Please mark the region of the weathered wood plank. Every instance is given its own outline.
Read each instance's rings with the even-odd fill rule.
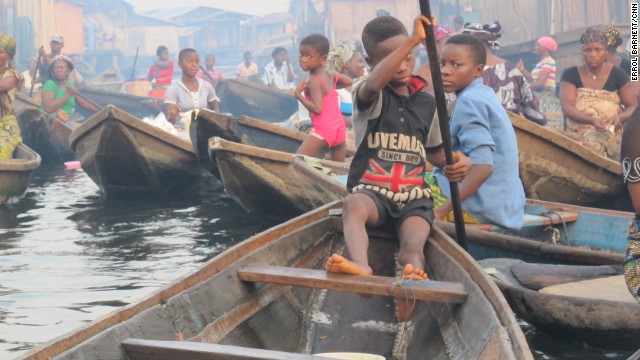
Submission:
[[[317,288],[366,294],[413,298],[420,300],[439,302],[461,303],[466,300],[467,294],[462,284],[458,283],[434,281],[418,281],[398,280],[391,277],[350,275],[346,274],[338,274],[320,270],[272,266],[247,266],[238,271],[239,278],[244,281],[277,283],[283,285]]]
[[[138,339],[126,339],[121,344],[128,356],[132,360],[145,360],[149,359],[160,360],[175,360],[179,359],[202,360],[243,360],[254,359],[277,360],[318,360],[327,358],[317,356],[259,349],[228,345],[210,344],[191,342],[148,340]]]

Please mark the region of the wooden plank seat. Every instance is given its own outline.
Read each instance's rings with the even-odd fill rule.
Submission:
[[[525,214],[524,217],[523,229],[529,227],[544,227],[554,225],[560,225],[577,221],[580,213],[569,211],[560,210],[562,211],[554,211],[543,215],[541,214]],[[465,227],[480,230],[494,232],[500,232],[500,230],[505,230],[501,226],[492,224],[465,224]]]
[[[155,340],[135,339],[129,338],[120,343],[130,360],[146,360],[150,359],[159,360],[181,360],[185,359],[194,360],[244,360],[255,359],[278,360],[326,360],[326,357],[315,356],[309,355],[236,346],[194,342],[186,341],[163,341]]]
[[[322,270],[273,266],[247,266],[238,270],[239,278],[244,281],[257,282],[264,282],[292,286],[326,289],[339,291],[354,292],[365,294],[390,296],[437,302],[460,303],[466,301],[467,293],[461,283],[435,281],[427,280],[398,280],[391,277],[354,275],[334,273]]]

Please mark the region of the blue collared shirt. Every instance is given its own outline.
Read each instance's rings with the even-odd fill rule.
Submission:
[[[508,116],[492,89],[483,84],[483,78],[477,78],[458,94],[457,101],[451,115],[450,126],[452,147],[453,151],[460,151],[472,160],[473,164],[485,164],[493,167],[492,173],[480,187],[476,193],[463,202],[462,209],[481,222],[495,224],[508,228],[518,229],[522,227],[524,216],[525,194],[519,175],[518,149],[515,133]],[[434,174],[442,190],[447,197],[451,196],[448,180],[440,168],[434,168]]]

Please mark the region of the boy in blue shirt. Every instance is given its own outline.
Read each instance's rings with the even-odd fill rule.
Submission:
[[[525,197],[523,187],[519,178],[518,151],[515,133],[506,112],[496,97],[492,89],[483,84],[482,75],[486,57],[486,51],[482,42],[472,35],[456,35],[449,39],[442,50],[440,61],[444,92],[456,92],[457,100],[450,115],[450,128],[453,151],[460,151],[471,159],[473,166],[460,185],[460,195],[465,216],[465,221],[497,224],[506,228],[519,229],[523,225]],[[448,182],[441,168],[435,166],[433,173],[438,184],[429,183],[436,192],[438,186],[447,199],[440,207],[436,200],[435,219],[451,219],[450,215],[452,207]]]

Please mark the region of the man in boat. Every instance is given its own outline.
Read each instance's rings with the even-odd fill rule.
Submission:
[[[50,79],[50,74],[49,70],[51,66],[53,59],[54,58],[62,54],[62,50],[64,46],[64,39],[62,35],[57,34],[51,37],[50,44],[51,53],[47,54],[43,46],[40,47],[39,52],[39,56],[42,58],[39,71],[39,77],[38,82],[43,84]]]
[[[636,299],[640,300],[640,140],[640,108],[636,108],[626,125],[622,136],[621,145],[621,161],[623,169],[623,177],[629,191],[635,212],[635,217],[631,222],[629,227],[627,248],[625,260],[625,280],[629,290]]]
[[[432,24],[424,15],[415,19],[413,34],[409,36],[403,24],[394,17],[386,16],[376,18],[368,23],[363,30],[362,41],[368,56],[366,60],[372,69],[371,73],[355,84],[353,90],[353,124],[358,148],[350,167],[347,185],[350,194],[345,198],[343,208],[344,237],[351,260],[334,253],[326,262],[327,271],[360,275],[372,275],[372,269],[369,265],[367,254],[369,241],[366,226],[393,225],[397,231],[400,245],[398,261],[403,270],[403,279],[426,280],[424,249],[434,218],[431,190],[424,179],[426,159],[443,167],[452,181],[462,180],[471,166],[470,160],[462,155],[455,165],[445,166],[444,154],[438,121],[434,121],[435,101],[434,96],[424,91],[425,83],[421,78],[412,75],[414,64],[413,49],[427,37],[423,26]],[[408,321],[412,316],[414,305],[412,301],[398,301],[398,321]]]
[[[295,76],[292,65],[289,60],[289,57],[286,49],[282,47],[277,47],[273,50],[272,55],[273,60],[264,67],[263,82],[269,87],[281,90],[286,90],[291,91],[296,88],[294,84]]]
[[[259,72],[258,67],[256,63],[252,61],[252,55],[250,51],[244,52],[243,59],[244,61],[239,64],[236,69],[236,78],[244,80],[254,81],[257,76]]]

